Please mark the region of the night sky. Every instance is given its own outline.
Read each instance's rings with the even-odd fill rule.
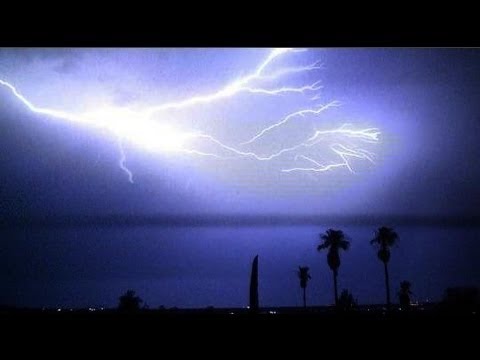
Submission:
[[[390,264],[392,294],[396,294],[400,280],[411,280],[415,300],[439,300],[447,286],[480,286],[479,226],[424,226],[420,223],[396,225],[396,219],[404,215],[446,218],[477,216],[480,203],[480,64],[480,49],[315,49],[288,52],[274,59],[254,81],[234,95],[156,113],[152,118],[162,131],[143,131],[144,119],[137,116],[142,109],[214,93],[254,72],[273,50],[269,49],[0,49],[0,80],[7,82],[38,108],[46,108],[78,115],[101,111],[94,122],[106,121],[106,128],[33,112],[7,87],[0,84],[0,220],[0,304],[63,307],[116,306],[119,294],[133,288],[152,307],[247,306],[250,265],[254,255],[259,254],[260,305],[301,306],[302,298],[296,271],[299,265],[310,265],[312,277],[308,290],[308,303],[325,305],[333,302],[331,272],[326,263],[326,253],[317,253],[318,235],[330,227],[342,228],[351,238],[352,248],[342,256],[338,287],[351,290],[360,303],[380,303],[384,300],[383,269],[368,241],[374,236],[375,224],[342,224],[342,217],[385,216],[397,230],[401,240],[393,249]],[[187,227],[178,225],[105,227],[86,224],[70,227],[18,226],[16,219],[113,216],[187,216],[258,216],[269,215],[339,217],[339,221],[316,225],[235,226]],[[235,154],[206,138],[188,140],[180,147],[176,131],[204,133],[233,148],[264,157],[303,142],[317,131],[339,128],[348,123],[346,129],[379,129],[378,142],[335,134],[322,137],[319,143],[266,160]],[[248,145],[240,144],[293,112],[325,105],[334,101],[339,103],[316,115],[298,116]],[[348,164],[325,171],[281,171],[287,169],[313,167],[304,155],[326,166],[343,161],[331,148],[353,149],[365,157],[348,156]],[[284,89],[278,94],[267,94],[257,89]],[[290,91],[319,82],[320,88]],[[134,182],[120,165],[122,155]],[[121,123],[122,139],[115,132]],[[304,70],[313,63],[319,69]]]

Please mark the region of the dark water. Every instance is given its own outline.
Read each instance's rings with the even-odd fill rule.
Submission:
[[[254,256],[259,253],[259,289],[261,306],[301,306],[302,298],[296,271],[299,265],[308,265],[311,269],[312,279],[308,287],[308,303],[314,305],[326,305],[333,301],[332,276],[326,262],[326,253],[317,253],[318,236],[325,228],[314,226],[278,226],[274,227],[227,227],[179,228],[135,227],[113,230],[108,228],[90,229],[81,228],[57,229],[1,230],[0,265],[0,304],[55,307],[116,306],[120,294],[131,287],[153,308],[158,306],[199,307],[238,307],[247,305],[250,267]],[[392,251],[390,266],[392,293],[395,300],[399,282],[407,279],[413,283],[414,300],[439,300],[448,286],[480,286],[480,245],[480,228],[398,227],[397,231],[401,237],[399,243]],[[351,238],[351,249],[342,255],[342,263],[339,274],[339,289],[347,288],[352,291],[359,303],[379,303],[385,300],[383,267],[376,257],[376,252],[369,244],[374,229],[369,226],[341,226]]]

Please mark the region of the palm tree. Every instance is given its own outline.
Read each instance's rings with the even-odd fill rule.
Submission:
[[[327,260],[329,266],[333,273],[334,285],[335,305],[338,305],[338,298],[337,281],[338,269],[341,263],[339,253],[340,249],[345,250],[345,251],[349,249],[350,243],[347,239],[347,237],[342,230],[327,229],[326,233],[320,235],[320,239],[324,241],[319,245],[318,244],[317,250],[320,251],[324,249],[328,249]]]
[[[388,263],[390,259],[390,248],[397,242],[398,238],[398,234],[391,228],[383,226],[378,229],[375,233],[375,237],[369,242],[375,246],[379,249],[377,255],[379,259],[383,262],[384,266],[385,278],[386,294],[386,298],[387,306],[390,307],[390,287],[389,282]]]
[[[303,290],[303,300],[304,308],[306,308],[306,289],[308,281],[309,279],[310,281],[311,277],[309,273],[309,267],[304,266],[306,267],[299,266],[299,270],[298,270],[297,274],[300,280],[300,286]]]

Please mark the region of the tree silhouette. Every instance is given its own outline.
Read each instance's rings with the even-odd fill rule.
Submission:
[[[300,280],[300,286],[303,290],[303,305],[305,309],[306,307],[306,289],[308,281],[309,279],[310,281],[311,277],[309,273],[309,267],[305,266],[306,267],[299,266],[299,271],[298,269],[297,274]]]
[[[342,310],[347,311],[355,309],[357,306],[357,302],[352,293],[351,294],[348,290],[344,289],[341,294],[338,302],[339,304],[339,308]]]
[[[390,259],[390,248],[397,242],[398,238],[398,234],[391,228],[383,226],[378,229],[375,233],[375,237],[369,242],[375,246],[379,249],[377,255],[379,259],[383,262],[384,266],[385,277],[386,297],[387,306],[390,307],[391,302],[390,299],[390,289],[389,280],[388,263]]]
[[[399,296],[399,300],[401,307],[406,309],[410,308],[410,295],[412,295],[412,293],[410,289],[412,284],[408,281],[402,281],[400,284],[400,290],[398,294]]]
[[[324,249],[328,249],[327,257],[327,261],[329,266],[333,273],[335,302],[335,305],[338,305],[338,297],[337,282],[338,270],[341,264],[339,252],[341,249],[345,251],[349,249],[350,243],[347,239],[347,237],[342,230],[327,229],[326,233],[320,235],[320,239],[324,241],[319,245],[318,244],[317,250],[320,251]]]
[[[143,301],[141,298],[135,295],[135,291],[129,289],[126,293],[119,297],[119,304],[118,309],[122,311],[126,311],[130,312],[137,311],[140,309],[140,305]]]

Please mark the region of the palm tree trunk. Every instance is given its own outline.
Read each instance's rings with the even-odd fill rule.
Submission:
[[[391,304],[390,297],[390,291],[389,278],[388,267],[387,262],[384,262],[385,279],[386,293],[386,298],[387,306],[389,309]]]
[[[304,287],[303,290],[303,305],[305,309],[306,307],[306,287]]]
[[[257,312],[259,308],[258,286],[258,254],[254,259],[252,266],[250,285],[250,311],[253,312]]]
[[[337,282],[337,271],[333,271],[334,287],[335,303],[336,307],[338,304],[338,299]]]

